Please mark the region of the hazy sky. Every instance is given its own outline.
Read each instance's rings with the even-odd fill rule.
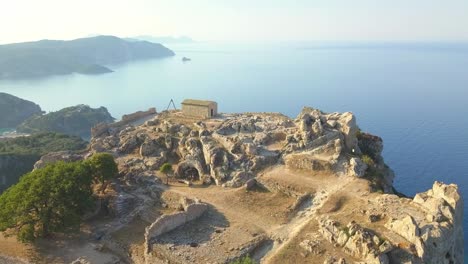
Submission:
[[[140,35],[186,35],[198,40],[241,41],[354,40],[468,40],[468,0],[0,0],[0,43],[45,39],[70,39],[95,34],[117,35],[122,37]]]

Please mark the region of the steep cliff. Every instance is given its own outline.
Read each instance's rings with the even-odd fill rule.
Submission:
[[[0,128],[14,128],[25,120],[32,116],[36,114],[41,114],[42,112],[41,108],[36,104],[32,102],[16,97],[12,95],[0,92]]]

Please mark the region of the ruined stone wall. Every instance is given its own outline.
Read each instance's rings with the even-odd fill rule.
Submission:
[[[144,117],[147,117],[145,116],[156,114],[156,108],[153,107],[146,111],[138,111],[134,113],[125,115],[122,116],[122,121],[119,122],[132,122]],[[118,121],[117,123],[119,123]]]
[[[150,253],[150,242],[152,239],[179,227],[202,216],[204,212],[208,209],[208,205],[204,203],[194,203],[186,206],[185,211],[169,215],[164,215],[160,217],[154,222],[146,228],[145,235],[145,242],[146,254]]]
[[[122,120],[117,122],[111,123],[100,123],[94,126],[91,130],[91,136],[93,137],[97,137],[103,134],[108,132],[110,128],[118,128],[129,124],[140,119],[157,113],[156,108],[150,108],[149,110],[145,111],[139,111],[131,114],[125,115],[122,116]]]

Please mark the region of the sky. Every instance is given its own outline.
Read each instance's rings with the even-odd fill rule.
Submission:
[[[71,39],[99,34],[126,37],[145,35],[164,36],[168,35],[175,36],[185,35],[200,41],[238,41],[242,42],[271,41],[468,41],[468,0],[462,0],[39,0],[0,0],[0,43],[7,43],[46,39]]]

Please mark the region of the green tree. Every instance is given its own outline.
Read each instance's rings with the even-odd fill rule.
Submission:
[[[173,172],[172,165],[169,163],[164,163],[160,168],[160,172],[165,174],[166,176],[166,183],[168,186],[169,182],[169,178],[170,174],[174,173]]]
[[[103,193],[111,179],[115,178],[118,174],[118,167],[112,155],[107,153],[96,153],[91,157],[84,162],[90,168],[93,178],[94,183],[100,183],[101,187],[100,192]]]
[[[54,232],[65,232],[79,228],[81,221],[81,216],[94,205],[91,186],[92,180],[90,169],[81,162],[68,163],[62,162],[58,162],[49,165],[41,169],[36,170],[21,177],[20,182],[6,190],[0,197],[0,231],[11,231],[17,235],[18,240],[25,242],[29,242],[39,237],[45,237]]]

